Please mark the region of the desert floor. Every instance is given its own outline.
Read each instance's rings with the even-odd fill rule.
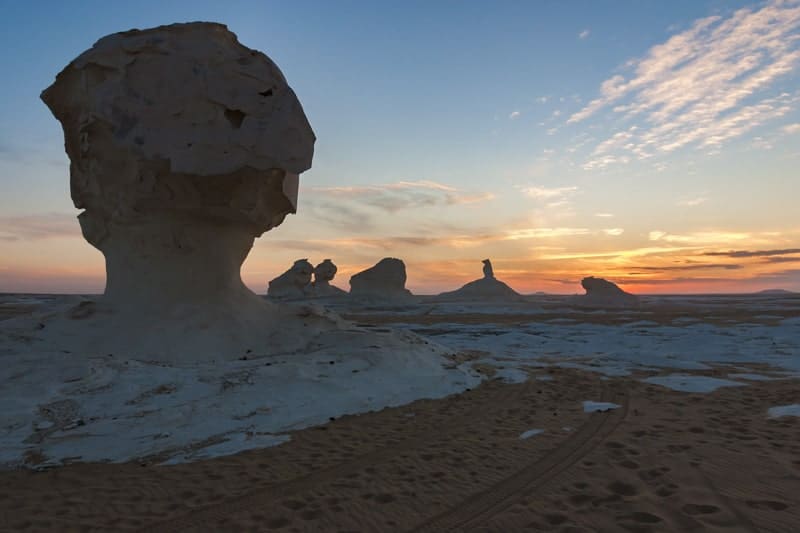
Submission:
[[[287,444],[227,457],[173,466],[145,464],[76,464],[44,471],[14,471],[0,474],[0,522],[6,530],[35,531],[75,530],[208,531],[259,530],[308,531],[637,531],[795,531],[800,518],[800,419],[796,417],[767,418],[764,413],[771,406],[795,402],[800,381],[794,379],[723,388],[708,394],[679,393],[626,378],[602,379],[583,371],[552,368],[545,373],[551,380],[532,379],[522,384],[505,384],[493,380],[461,395],[337,419],[324,426],[298,431]],[[621,407],[604,412],[583,413],[584,398],[617,403]],[[545,431],[523,440],[520,435],[531,428]]]
[[[527,375],[513,383],[501,379],[502,363],[486,364],[481,350],[463,350],[453,357],[455,365],[471,362],[488,378],[474,389],[438,400],[421,400],[398,407],[331,419],[327,424],[292,432],[286,444],[171,466],[140,460],[120,464],[80,463],[40,470],[19,469],[0,472],[0,529],[12,531],[318,531],[678,531],[797,531],[800,523],[800,416],[768,416],[770,407],[800,403],[800,379],[765,363],[707,363],[700,369],[681,368],[681,375],[728,380],[733,376],[750,376],[745,385],[720,387],[710,392],[680,392],[642,379],[672,375],[675,369],[633,369],[625,376],[543,364],[517,368]],[[361,323],[423,325],[496,322],[507,326],[531,319],[508,314],[447,316],[409,313],[390,319],[387,314],[372,312],[349,317]],[[667,312],[650,314],[647,320],[658,325],[675,319]],[[585,402],[610,402],[618,407],[594,412]],[[776,321],[775,315],[737,318],[735,322]],[[723,322],[738,311],[721,308],[713,315]],[[591,319],[613,327],[618,319],[604,315]],[[797,317],[793,310],[780,316]]]

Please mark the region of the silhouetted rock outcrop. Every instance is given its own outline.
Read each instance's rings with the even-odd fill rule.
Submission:
[[[466,284],[459,289],[450,292],[440,293],[436,299],[457,301],[461,300],[478,301],[516,301],[521,299],[521,295],[515,291],[502,281],[497,280],[494,276],[493,268],[489,259],[483,260],[483,269],[484,277]]]
[[[334,278],[338,270],[335,264],[329,259],[324,259],[322,263],[318,264],[314,269],[314,280],[310,288],[310,294],[316,297],[339,296],[347,295],[347,292],[335,286],[330,283]]]
[[[306,259],[299,259],[294,262],[292,267],[282,274],[269,282],[267,294],[272,297],[279,298],[301,298],[308,294],[314,268],[310,262]]]
[[[588,307],[607,308],[634,307],[639,305],[639,300],[637,296],[626,292],[621,289],[614,283],[601,278],[590,277],[582,279],[581,284],[586,291],[586,295],[576,296],[571,299],[571,303]]]
[[[354,275],[350,279],[351,290],[350,295],[354,297],[382,300],[409,300],[412,296],[411,292],[404,287],[407,279],[405,265],[402,260],[394,258],[384,258],[372,267]]]

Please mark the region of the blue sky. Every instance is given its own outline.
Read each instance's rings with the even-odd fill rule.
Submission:
[[[536,2],[138,2],[3,2],[0,6],[0,68],[9,75],[0,89],[0,290],[103,290],[102,257],[80,238],[69,197],[67,164],[60,127],[37,96],[69,61],[106,33],[182,21],[211,20],[227,24],[244,45],[264,51],[279,65],[302,102],[318,138],[313,169],[303,175],[299,213],[259,240],[243,271],[246,282],[258,290],[299,257],[332,258],[340,267],[339,285],[346,287],[346,276],[390,254],[407,260],[411,288],[420,292],[444,291],[480,275],[480,258],[492,256],[496,271],[522,290],[575,291],[582,275],[605,274],[632,289],[712,292],[781,286],[800,289],[800,257],[796,254],[727,257],[709,254],[800,249],[800,227],[796,205],[800,156],[799,2],[692,1]],[[58,269],[46,261],[52,252],[63,258]]]

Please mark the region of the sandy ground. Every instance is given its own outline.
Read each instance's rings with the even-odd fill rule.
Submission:
[[[797,531],[800,515],[800,417],[768,418],[767,408],[796,402],[800,379],[758,382],[746,387],[721,388],[710,394],[680,393],[629,378],[604,379],[579,370],[545,368],[520,385],[490,380],[470,392],[440,400],[424,400],[378,412],[339,418],[324,426],[295,432],[286,445],[173,467],[144,464],[77,464],[45,471],[0,472],[0,528],[9,531],[256,531],[623,531]],[[621,407],[606,412],[584,413],[583,400],[616,402]],[[524,440],[519,436],[532,428],[545,431]],[[725,375],[730,369],[718,368],[703,375]]]

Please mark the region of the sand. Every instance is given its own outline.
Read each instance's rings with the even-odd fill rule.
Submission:
[[[23,470],[0,473],[0,529],[17,531],[91,530],[150,531],[233,531],[244,530],[315,531],[795,531],[800,518],[800,417],[769,418],[769,407],[796,403],[800,380],[756,381],[745,387],[725,387],[708,394],[683,393],[639,381],[635,376],[607,379],[577,369],[538,369],[526,383],[508,384],[490,379],[474,390],[439,400],[424,400],[378,412],[339,418],[319,427],[294,432],[287,444],[226,457],[173,466],[138,463],[114,464],[76,464],[39,472]],[[600,413],[584,413],[583,401],[614,402],[621,407]],[[701,375],[723,377],[735,369],[719,366]],[[525,439],[520,436],[534,429],[544,430]]]

